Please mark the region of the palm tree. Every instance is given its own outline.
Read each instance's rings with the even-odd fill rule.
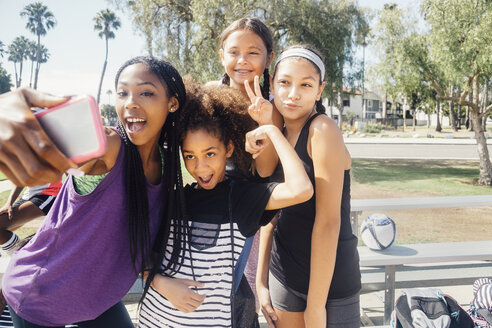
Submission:
[[[33,69],[35,61],[36,63],[37,61],[37,46],[36,42],[33,41],[29,41],[28,48],[28,55],[27,53],[28,58],[31,62],[30,77],[29,82],[29,86],[32,87]]]
[[[52,12],[48,10],[48,7],[44,5],[40,2],[35,2],[24,7],[23,11],[20,12],[21,17],[27,17],[28,21],[25,27],[31,32],[37,36],[37,61],[35,73],[34,85],[34,89],[37,89],[38,76],[41,57],[41,48],[40,37],[46,35],[47,30],[53,28],[56,24],[56,20]]]
[[[98,36],[105,39],[106,47],[105,59],[101,76],[97,96],[97,103],[99,104],[100,100],[100,96],[105,70],[107,65],[108,51],[108,40],[116,37],[112,29],[117,30],[121,25],[119,18],[113,12],[108,9],[99,11],[93,19],[95,23],[94,28],[95,31],[99,31]]]
[[[113,93],[111,89],[108,89],[106,92],[106,93],[108,96],[108,103],[110,106],[111,101],[111,97]]]
[[[13,44],[10,44],[7,51],[8,55],[8,61],[10,61],[14,63],[15,81],[15,85],[17,89],[18,86],[18,75],[17,66],[16,64],[20,61],[18,52],[16,48]]]
[[[17,88],[21,86],[23,66],[23,62],[28,56],[29,44],[29,40],[23,36],[20,36],[15,38],[13,42],[9,46],[8,53],[9,51],[9,56],[8,60],[14,62],[15,73],[16,77],[16,86]],[[17,63],[19,63],[19,74],[17,74]]]
[[[50,53],[49,53],[47,48],[43,45],[41,45],[40,52],[40,59],[38,63],[38,72],[40,69],[41,64],[46,63],[50,57]]]

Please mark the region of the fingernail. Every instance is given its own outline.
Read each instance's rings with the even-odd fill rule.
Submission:
[[[74,176],[81,177],[79,176],[83,176],[86,174],[83,171],[77,168],[69,168],[66,173],[71,175]]]

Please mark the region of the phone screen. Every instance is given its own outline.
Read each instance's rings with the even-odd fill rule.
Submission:
[[[102,123],[98,108],[93,98],[89,96],[80,96],[82,97],[73,98],[61,105],[44,110],[35,114],[39,122],[50,138],[64,154],[76,163],[80,163],[104,154],[106,147],[106,140]]]

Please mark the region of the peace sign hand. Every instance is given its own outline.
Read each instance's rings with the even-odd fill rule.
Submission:
[[[245,89],[250,100],[252,104],[248,107],[248,112],[252,118],[254,120],[260,125],[264,125],[273,124],[273,117],[272,119],[273,111],[273,105],[268,100],[263,98],[260,87],[259,82],[259,77],[255,75],[254,82],[254,93],[251,88],[248,81],[246,79],[244,82]]]

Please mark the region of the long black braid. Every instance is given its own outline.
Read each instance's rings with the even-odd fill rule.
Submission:
[[[263,84],[260,88],[262,93],[263,98],[270,100],[270,77],[268,68],[264,70],[263,77],[264,79]]]
[[[143,298],[148,290],[152,280],[159,271],[166,245],[168,241],[172,223],[176,236],[175,241],[183,240],[184,230],[179,228],[181,220],[184,216],[184,202],[178,140],[176,128],[176,117],[180,111],[169,113],[163,126],[159,140],[159,145],[163,147],[164,155],[164,171],[163,182],[166,193],[166,204],[165,208],[155,243],[152,248],[150,235],[148,202],[146,187],[146,181],[140,157],[136,146],[131,143],[120,121],[118,125],[118,130],[123,139],[127,155],[125,165],[127,205],[129,220],[129,230],[130,250],[133,264],[135,269],[139,257],[143,258],[139,273],[152,268],[145,284]],[[134,57],[122,65],[116,75],[115,84],[117,85],[120,74],[128,66],[141,63],[146,65],[151,73],[157,77],[166,90],[168,98],[176,97],[180,108],[186,104],[186,90],[179,72],[168,62],[150,56]],[[169,266],[173,268],[180,266],[179,257],[183,244],[175,242]],[[162,256],[153,256],[153,262],[150,254],[152,249]]]
[[[257,18],[242,18],[237,20],[232,23],[221,33],[220,40],[220,46],[223,50],[224,43],[231,33],[240,30],[250,30],[261,38],[266,48],[268,57],[273,52],[273,40],[272,35],[269,29],[262,21]],[[266,67],[263,75],[264,79],[263,83],[260,87],[261,89],[262,95],[265,99],[269,99],[270,86],[269,79],[269,67]],[[226,73],[224,73],[221,81],[223,85],[230,85],[230,76]]]

